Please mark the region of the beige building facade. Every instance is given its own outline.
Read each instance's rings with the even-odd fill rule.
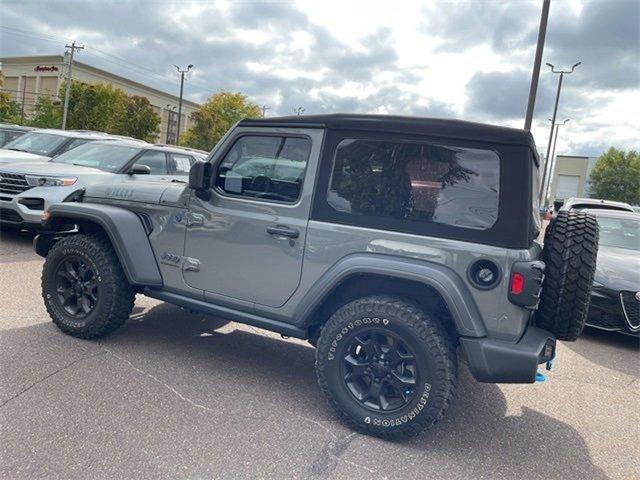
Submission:
[[[4,81],[0,91],[8,92],[12,97],[25,110],[25,115],[29,114],[39,96],[46,95],[57,101],[60,85],[65,81],[67,70],[67,58],[61,55],[45,56],[6,57],[0,59]],[[81,62],[75,56],[72,71],[73,80],[88,84],[104,83],[123,90],[126,94],[147,97],[161,121],[157,142],[174,144],[176,139],[179,97],[159,90]],[[198,109],[200,105],[194,102],[183,99],[182,107],[181,134],[191,126],[190,115]],[[177,79],[176,89],[180,86]]]
[[[572,197],[589,197],[590,189],[590,177],[591,171],[597,160],[597,157],[566,155],[557,155],[556,162],[552,178],[549,198],[552,202],[555,199],[564,199]]]

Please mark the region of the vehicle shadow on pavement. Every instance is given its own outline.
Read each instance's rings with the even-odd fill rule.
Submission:
[[[541,478],[578,477],[593,479],[607,478],[603,471],[593,464],[585,441],[572,426],[523,405],[520,415],[507,416],[507,403],[503,392],[497,385],[477,383],[471,376],[466,367],[462,367],[457,398],[443,420],[429,432],[409,441],[397,444],[398,448],[420,449],[420,456],[444,456],[468,464],[469,471],[476,478],[484,476],[491,478],[498,472],[506,477],[520,478],[524,477]],[[332,412],[327,406],[317,386],[313,369],[315,350],[305,345],[238,330],[224,334],[216,332],[208,334],[208,327],[215,319],[189,314],[171,305],[161,304],[132,319],[128,327],[117,333],[109,343],[121,345],[130,343],[133,347],[151,343],[166,345],[174,349],[188,351],[189,362],[203,360],[209,365],[211,374],[218,377],[220,368],[231,368],[234,377],[241,378],[254,390],[252,395],[261,395],[260,390],[280,390],[281,406],[302,416],[313,417],[317,420],[332,422],[336,427],[341,428]]]
[[[0,346],[6,342],[34,357],[28,368],[38,371],[50,363],[49,354],[53,350],[68,357],[100,348],[112,354],[114,362],[125,363],[135,368],[132,375],[151,374],[157,381],[171,383],[167,395],[178,395],[208,407],[207,417],[210,422],[226,421],[236,415],[250,416],[270,422],[274,416],[279,424],[286,417],[291,422],[300,421],[324,434],[323,429],[338,437],[346,437],[350,432],[336,419],[317,386],[314,371],[314,349],[299,342],[285,341],[271,335],[258,335],[244,328],[234,330],[235,323],[216,332],[211,329],[217,320],[186,312],[172,305],[160,304],[147,310],[136,309],[124,328],[99,342],[76,340],[61,334],[49,323],[5,331]],[[607,478],[592,461],[585,441],[572,426],[523,405],[520,414],[508,415],[505,395],[498,385],[476,383],[464,366],[461,371],[457,397],[445,417],[430,431],[410,441],[393,443],[360,436],[351,449],[364,449],[363,458],[377,464],[381,461],[375,457],[395,451],[398,461],[412,459],[422,466],[457,464],[468,478],[518,478]],[[442,477],[435,468],[424,476]],[[17,366],[15,378],[21,376]]]
[[[420,450],[422,454],[435,457],[446,455],[450,462],[467,464],[469,475],[474,478],[495,478],[500,471],[500,478],[575,478],[604,479],[609,477],[593,463],[586,443],[579,432],[570,425],[543,413],[523,405],[520,412],[508,414],[506,397],[498,385],[475,382],[466,366],[460,372],[458,389],[456,399],[444,418],[427,434],[408,441],[406,445]],[[520,388],[531,388],[531,395],[535,395],[535,389],[524,385]]]
[[[563,345],[590,361],[606,368],[618,371],[618,372],[640,378],[640,361],[629,362],[628,357],[629,352],[640,354],[640,338],[621,334],[616,332],[610,332],[586,327],[582,334],[576,342],[564,342]]]
[[[23,230],[13,229],[5,227],[0,229],[0,241],[11,241],[17,244],[22,244],[29,245],[33,240],[35,233]]]

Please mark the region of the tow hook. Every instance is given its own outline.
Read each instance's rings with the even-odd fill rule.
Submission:
[[[555,358],[555,350],[552,357],[546,362],[546,363],[545,367],[547,371],[551,371],[553,367],[553,363]],[[535,378],[535,382],[544,382],[547,378],[545,374],[540,372],[537,372]]]

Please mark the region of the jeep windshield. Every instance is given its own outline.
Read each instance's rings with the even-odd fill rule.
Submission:
[[[67,152],[55,158],[52,162],[70,164],[94,168],[109,172],[118,172],[135,156],[141,151],[140,147],[120,145],[109,143],[101,143],[91,142],[78,147]]]
[[[67,137],[50,133],[36,132],[30,132],[6,144],[3,148],[6,149],[47,156],[52,156],[53,152],[69,138]]]

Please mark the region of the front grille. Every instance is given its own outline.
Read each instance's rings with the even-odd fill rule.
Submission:
[[[25,175],[16,174],[10,173],[0,172],[0,193],[18,194],[32,188],[26,181]]]
[[[640,300],[636,299],[636,292],[628,291],[621,291],[620,296],[621,302],[626,321],[632,328],[636,328],[640,327]]]
[[[0,221],[3,221],[15,223],[20,223],[23,221],[22,217],[18,213],[13,210],[8,209],[4,208],[0,208]]]

